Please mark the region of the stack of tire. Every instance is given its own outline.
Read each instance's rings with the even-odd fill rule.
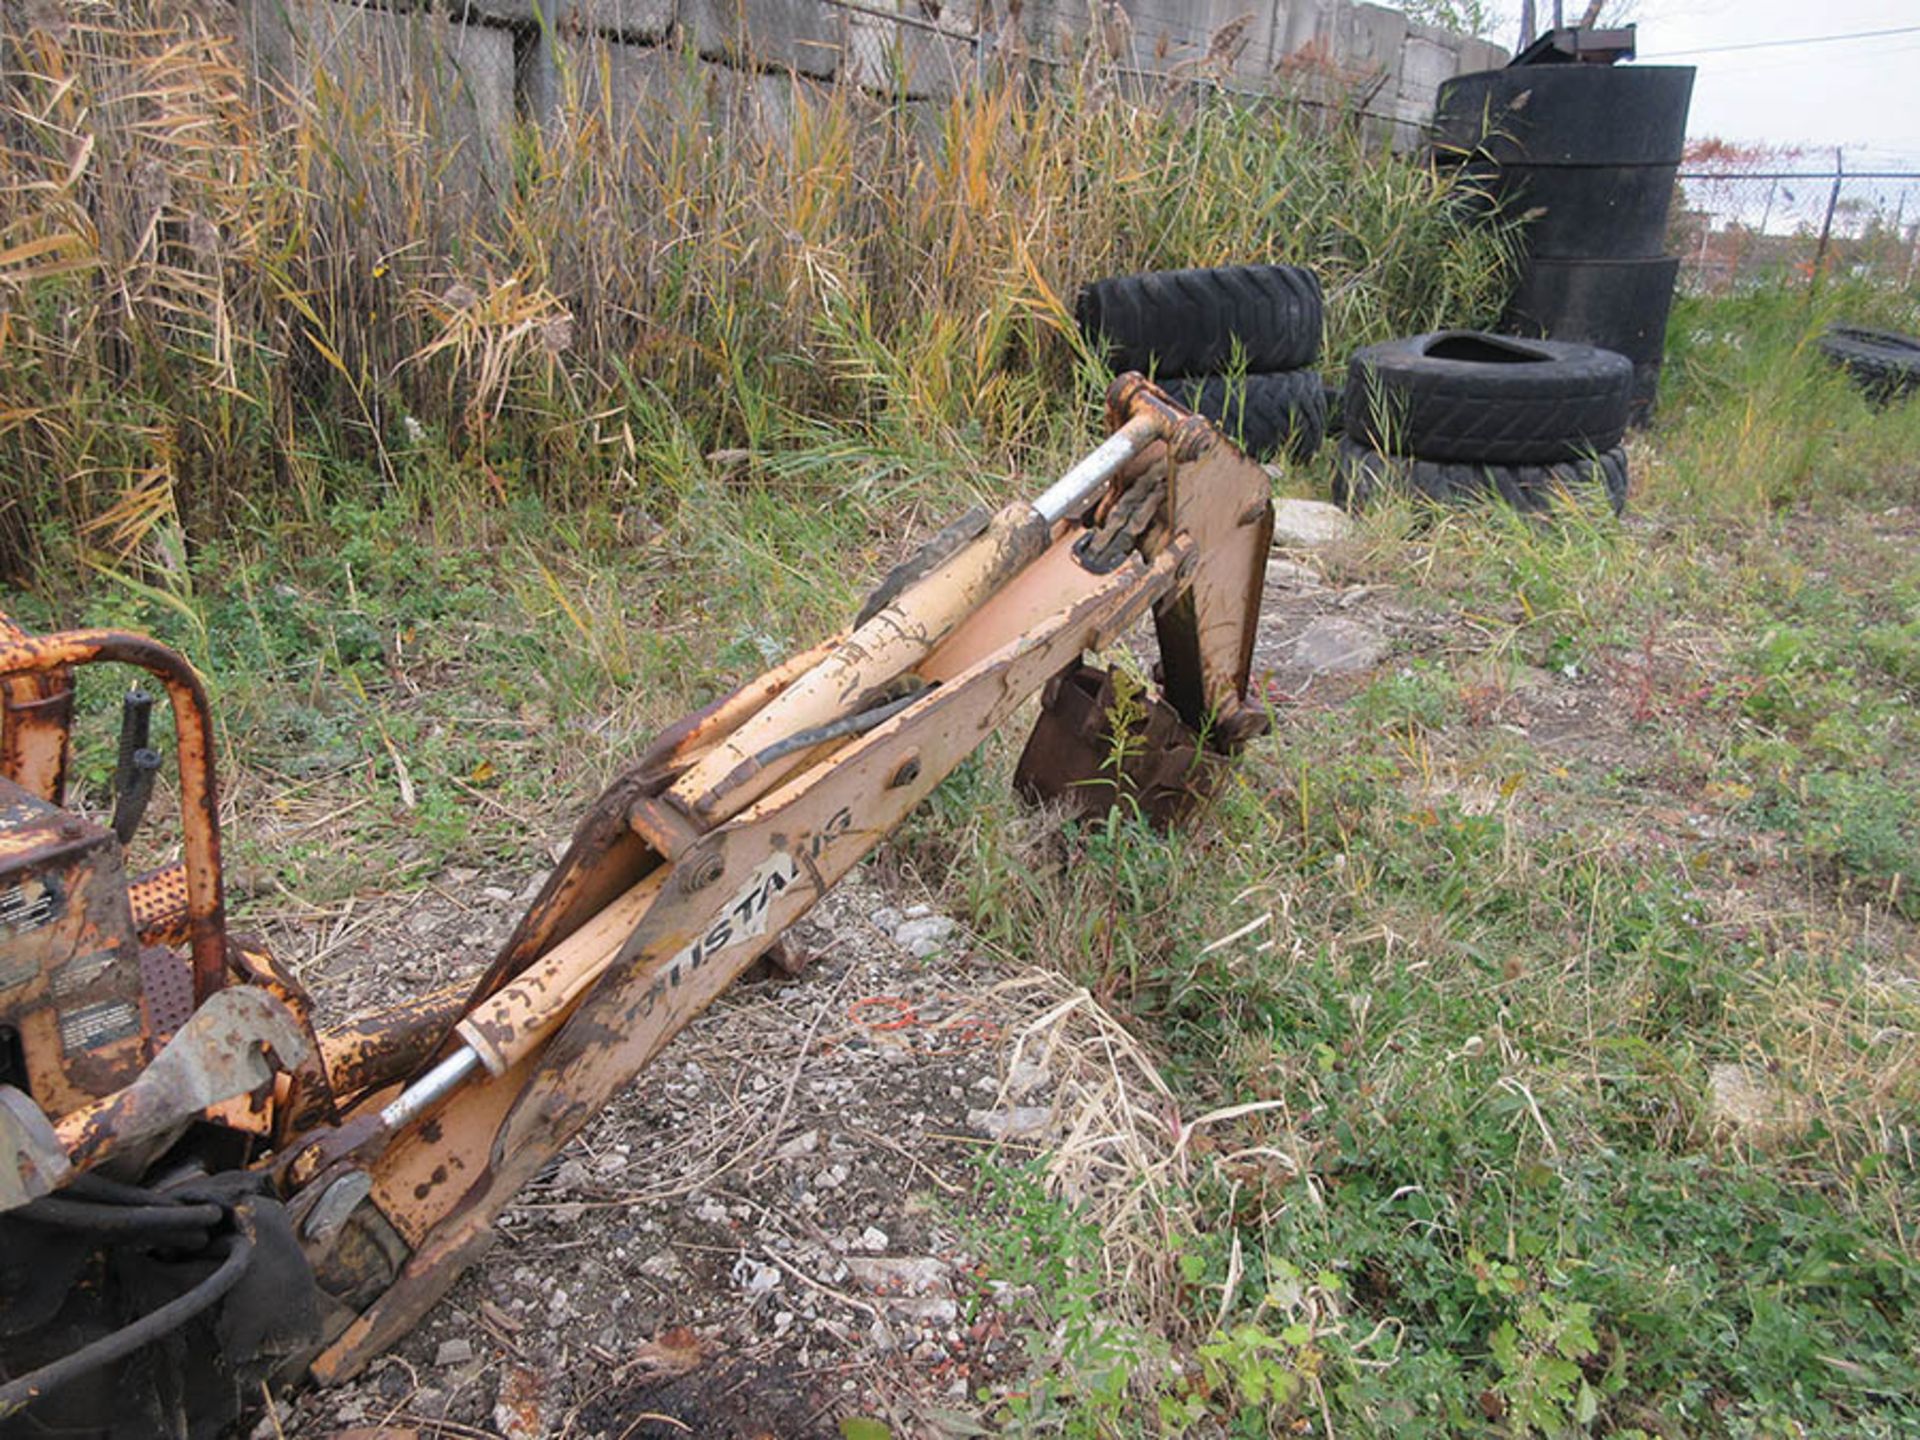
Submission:
[[[1525,261],[1502,318],[1503,330],[1596,345],[1624,354],[1634,363],[1634,423],[1649,420],[1654,405],[1678,260],[1663,254],[1669,211],[1683,149],[1694,71],[1691,67],[1517,63],[1509,68],[1460,75],[1443,84],[1436,102],[1434,160],[1439,169],[1453,171],[1504,217],[1524,215]]]
[[[1212,420],[1249,455],[1262,460],[1281,454],[1300,461],[1313,456],[1324,441],[1327,424],[1326,391],[1314,365],[1320,353],[1323,316],[1320,282],[1311,270],[1288,265],[1257,264],[1141,273],[1104,278],[1085,285],[1078,297],[1075,316],[1082,334],[1116,372],[1135,370],[1153,377],[1179,404]]]
[[[1635,368],[1619,353],[1586,345],[1453,329],[1364,347],[1351,358],[1344,401],[1344,427],[1334,479],[1335,499],[1354,511],[1388,491],[1445,503],[1497,497],[1518,510],[1540,512],[1564,501],[1601,495],[1616,514],[1624,508],[1628,485],[1627,459],[1621,445],[1628,421]]]

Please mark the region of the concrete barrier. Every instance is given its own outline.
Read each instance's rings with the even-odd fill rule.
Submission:
[[[1026,0],[1024,7],[975,0],[716,0],[237,0],[254,71],[272,85],[309,94],[319,72],[342,84],[377,84],[398,115],[445,139],[456,155],[450,175],[461,184],[500,185],[507,182],[510,129],[515,117],[558,121],[569,102],[596,104],[616,131],[650,117],[736,124],[753,115],[781,134],[791,125],[791,91],[699,71],[701,65],[750,77],[798,76],[810,83],[837,82],[890,100],[938,101],[973,82],[985,58],[1018,55],[1077,63],[1090,59],[1116,67],[1128,97],[1152,104],[1158,86],[1205,80],[1245,92],[1290,96],[1328,109],[1364,111],[1391,129],[1396,145],[1418,146],[1439,85],[1455,73],[1496,67],[1506,56],[1497,46],[1408,21],[1403,11],[1350,0]]]
[[[597,116],[616,140],[631,139],[636,131],[652,129],[681,116],[703,114],[706,106],[705,67],[673,46],[631,44],[598,36],[565,38],[559,49],[565,96],[589,115]]]

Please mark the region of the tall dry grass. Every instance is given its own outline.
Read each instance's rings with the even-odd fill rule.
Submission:
[[[1138,104],[1096,73],[1003,74],[933,109],[668,57],[642,98],[580,47],[561,124],[514,126],[490,185],[476,185],[472,138],[376,64],[340,63],[269,99],[251,81],[229,14],[179,0],[7,9],[0,56],[0,558],[8,575],[91,548],[129,555],[161,524],[193,543],[240,524],[316,518],[342,490],[384,485],[431,500],[448,483],[560,505],[626,500],[650,483],[645,435],[670,427],[683,447],[775,449],[813,420],[999,456],[1046,444],[1077,397],[1069,307],[1085,278],[1138,268],[1265,259],[1312,263],[1327,280],[1333,348],[1409,327],[1483,317],[1499,287],[1500,245],[1457,219],[1436,181],[1353,126],[1183,89]]]

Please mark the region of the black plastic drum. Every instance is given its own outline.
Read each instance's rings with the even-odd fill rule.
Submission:
[[[1686,66],[1611,66],[1572,64],[1525,66],[1465,74],[1444,82],[1437,97],[1434,150],[1439,159],[1484,156],[1500,164],[1677,165],[1682,158],[1694,69]]]
[[[1527,253],[1536,259],[1653,258],[1662,254],[1678,165],[1592,166],[1515,164],[1503,167],[1479,160],[1466,166],[1461,177],[1468,193],[1485,198],[1489,212],[1528,216],[1524,233]]]
[[[1625,355],[1634,365],[1633,412],[1642,420],[1650,413],[1655,397],[1674,282],[1680,261],[1674,257],[1619,260],[1535,260],[1522,276],[1503,317],[1503,327],[1515,333],[1586,342]]]

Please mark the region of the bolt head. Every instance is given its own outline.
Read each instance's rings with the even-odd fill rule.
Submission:
[[[718,852],[711,850],[688,858],[681,873],[681,884],[686,891],[692,892],[708,888],[719,880],[724,872],[724,861]]]

